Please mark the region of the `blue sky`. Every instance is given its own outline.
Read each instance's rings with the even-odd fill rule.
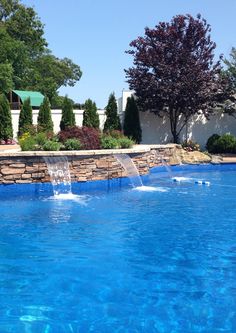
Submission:
[[[144,33],[145,26],[152,28],[160,21],[169,21],[174,15],[190,13],[194,16],[200,12],[212,27],[212,38],[217,44],[216,55],[223,53],[227,58],[232,47],[236,45],[236,22],[235,18],[236,0],[227,0],[223,2],[219,0],[105,0],[29,0],[22,0],[23,3],[34,7],[45,26],[45,36],[54,55],[62,58],[66,57],[70,58],[81,67],[83,74],[82,78],[73,88],[69,87],[62,88],[59,92],[63,95],[67,94],[76,101],[82,103],[88,98],[93,99],[101,109],[105,107],[110,93],[114,91],[117,97],[121,96],[122,89],[129,89],[125,79],[124,68],[128,68],[132,63],[132,58],[125,53],[131,41]]]

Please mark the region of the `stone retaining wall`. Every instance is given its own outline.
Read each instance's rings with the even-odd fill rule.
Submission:
[[[78,182],[78,181],[101,180],[127,176],[126,172],[114,156],[114,153],[124,153],[124,151],[111,152],[107,151],[102,153],[98,151],[93,152],[81,152],[77,153],[67,152],[51,153],[54,156],[67,156],[68,158],[71,176],[72,181]],[[41,152],[38,153],[34,152],[32,153],[9,153],[4,155],[0,155],[0,184],[28,183],[43,182],[49,182],[50,178],[48,172],[47,166],[42,155],[50,156],[50,153]],[[175,145],[168,145],[160,147],[151,146],[140,151],[134,150],[127,150],[128,154],[132,159],[137,167],[141,175],[149,173],[150,168],[163,164],[163,160],[170,164],[179,164],[183,159],[184,154],[181,148]],[[201,154],[202,161],[198,156],[198,160],[193,160],[193,163],[204,162],[209,162],[209,158],[205,155]]]

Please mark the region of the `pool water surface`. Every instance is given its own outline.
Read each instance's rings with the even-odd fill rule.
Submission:
[[[102,193],[96,192],[77,196],[75,200],[54,199],[44,196],[40,198],[21,195],[12,197],[1,198],[0,233],[0,333],[85,333],[89,332],[104,333],[204,333],[236,333],[236,171],[210,171],[212,172],[184,173],[187,179],[175,183],[169,177],[161,178],[151,174],[148,184],[157,191],[140,191],[129,188]],[[211,186],[195,184],[195,180],[208,180]]]

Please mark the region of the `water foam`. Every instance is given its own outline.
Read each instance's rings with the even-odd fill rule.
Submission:
[[[146,192],[155,192],[153,191],[160,192],[167,192],[167,189],[166,189],[162,187],[143,186],[138,186],[140,187],[135,187],[134,190]]]

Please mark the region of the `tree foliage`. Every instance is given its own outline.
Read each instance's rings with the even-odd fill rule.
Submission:
[[[229,59],[224,61],[227,67],[225,71],[222,74],[225,79],[227,79],[227,83],[228,83],[226,87],[227,89],[227,97],[223,102],[221,106],[226,114],[227,113],[235,118],[236,118],[236,48],[232,48]]]
[[[50,101],[57,96],[58,90],[61,86],[74,86],[76,82],[80,79],[82,73],[79,66],[75,64],[69,58],[60,59],[54,56],[47,47],[47,42],[44,36],[44,26],[34,9],[23,5],[20,0],[0,0],[0,40],[1,44],[0,55],[0,63],[4,65],[0,70],[0,77],[4,77],[6,70],[9,78],[8,81],[12,83],[10,89],[31,90],[38,90],[49,97]],[[0,81],[0,90],[6,89],[5,82]]]
[[[121,125],[119,117],[117,111],[117,106],[116,99],[114,93],[113,93],[109,95],[108,105],[106,106],[106,110],[105,112],[106,116],[106,120],[104,126],[104,131],[117,130],[121,130]]]
[[[26,99],[22,104],[19,118],[19,129],[18,136],[20,136],[28,130],[31,125],[32,127],[33,121],[32,112],[32,108],[30,100],[30,98]]]
[[[97,110],[96,103],[94,102],[90,99],[89,99],[85,101],[83,117],[83,126],[96,128],[99,129],[99,116]]]
[[[130,43],[131,49],[126,52],[133,56],[134,62],[134,66],[125,71],[131,89],[135,90],[139,107],[143,111],[150,111],[161,117],[165,115],[169,118],[171,130],[174,142],[178,142],[180,133],[192,115],[196,114],[200,110],[208,117],[213,110],[214,105],[219,97],[219,92],[222,88],[222,81],[220,77],[220,61],[214,63],[214,55],[215,43],[211,40],[210,33],[211,29],[207,22],[198,15],[196,19],[189,15],[179,15],[174,17],[170,22],[161,22],[153,29],[145,28],[145,36],[138,38]]]
[[[50,103],[48,98],[46,97],[40,107],[38,115],[38,125],[43,131],[47,132],[52,131],[53,133],[53,123],[51,114]]]
[[[62,107],[62,116],[60,124],[60,129],[63,130],[64,130],[69,127],[75,126],[75,116],[73,112],[73,105],[70,99],[66,96],[64,99]]]
[[[129,97],[128,97],[125,111],[123,128],[124,134],[133,140],[138,143],[140,143],[142,139],[142,132],[140,124],[139,113],[137,105],[133,96]]]
[[[1,94],[0,97],[0,139],[5,140],[11,139],[13,138],[13,134],[12,121],[10,108],[9,103],[5,95]]]

